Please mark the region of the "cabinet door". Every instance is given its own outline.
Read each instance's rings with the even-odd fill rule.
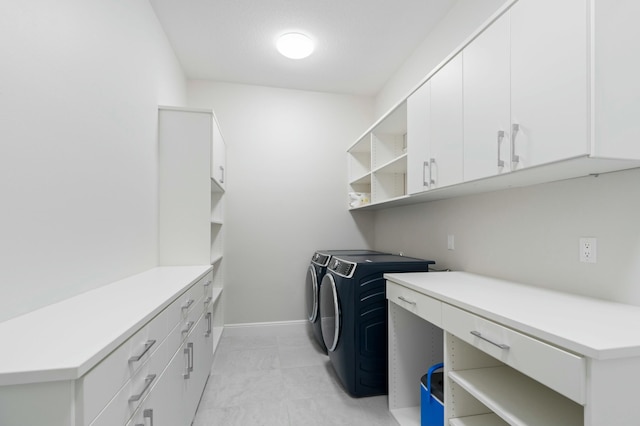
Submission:
[[[213,355],[212,331],[212,305],[210,304],[206,312],[202,315],[190,334],[187,339],[185,344],[188,354],[189,377],[184,380],[183,384],[186,419],[188,424],[192,421],[194,417],[211,368]]]
[[[212,145],[211,177],[219,183],[221,187],[224,187],[226,176],[226,147],[220,129],[214,117],[213,122],[213,138]]]
[[[509,15],[505,14],[497,20],[463,50],[464,134],[464,180],[468,181],[499,174],[510,171],[510,92]]]
[[[429,135],[430,107],[430,81],[427,81],[415,92],[407,99],[407,188],[409,194],[418,193],[429,189],[430,185],[429,176],[429,155],[428,151]]]
[[[446,186],[462,182],[463,178],[463,104],[462,81],[462,55],[458,54],[434,75],[431,79],[431,110],[429,150],[430,173],[432,181],[431,185],[432,189]]]
[[[518,169],[588,154],[590,150],[587,129],[587,72],[588,68],[587,49],[587,1],[577,0],[556,1],[552,0],[520,0],[510,9],[511,49],[511,81],[512,135],[514,139],[513,168]]]

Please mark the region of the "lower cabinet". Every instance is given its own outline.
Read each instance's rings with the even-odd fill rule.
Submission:
[[[444,362],[444,424],[450,426],[524,425],[533,426],[593,426],[638,424],[636,387],[640,376],[640,338],[629,332],[629,324],[640,324],[640,308],[461,272],[386,274],[389,325],[389,408],[399,425],[420,425],[420,378],[434,364]]]
[[[214,352],[222,334],[221,303],[222,287],[213,287],[212,266],[161,267],[136,275],[30,314],[13,324],[15,330],[29,330],[35,343],[23,342],[13,352],[20,354],[0,364],[0,426],[163,426],[189,426],[193,420],[211,368]],[[0,341],[14,341],[15,332],[5,326],[4,333],[0,327]],[[56,346],[46,346],[45,352],[35,345],[45,339],[67,342]],[[7,362],[22,363],[11,375],[1,372]],[[22,379],[14,377],[33,370],[38,373]],[[68,371],[60,371],[60,365],[69,365]],[[39,324],[43,330],[34,330],[33,324]],[[34,352],[41,356],[28,358]],[[7,359],[6,352],[0,352]]]
[[[175,353],[156,385],[152,388],[147,397],[140,405],[126,426],[185,426],[190,425],[194,417],[209,374],[213,359],[213,330],[212,325],[213,305],[211,302],[206,310]]]

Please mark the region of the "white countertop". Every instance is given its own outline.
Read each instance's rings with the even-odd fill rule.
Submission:
[[[640,307],[581,296],[463,272],[430,272],[426,273],[395,273],[383,275],[386,279],[457,307],[577,353],[596,359],[609,359],[636,356],[640,356]]]
[[[2,345],[0,352],[0,385],[6,385],[63,380],[73,380],[79,378],[174,300],[192,284],[212,269],[211,265],[196,266],[158,267],[87,292],[4,322],[0,323],[0,341]]]

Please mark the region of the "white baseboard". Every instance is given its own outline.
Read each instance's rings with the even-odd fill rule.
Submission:
[[[308,320],[296,320],[292,321],[263,322],[255,323],[224,324],[224,336],[227,337],[250,336],[270,336],[285,335],[293,333],[307,333],[308,327]]]

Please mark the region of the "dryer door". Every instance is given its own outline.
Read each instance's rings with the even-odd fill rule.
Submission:
[[[315,322],[317,318],[319,309],[318,302],[318,279],[316,273],[315,267],[312,265],[310,265],[307,271],[305,288],[306,286],[306,296],[308,319],[311,323]]]
[[[341,318],[339,306],[339,302],[336,285],[334,278],[331,273],[326,273],[322,280],[320,287],[320,307],[321,327],[323,339],[328,351],[334,351],[338,343],[341,325]]]

